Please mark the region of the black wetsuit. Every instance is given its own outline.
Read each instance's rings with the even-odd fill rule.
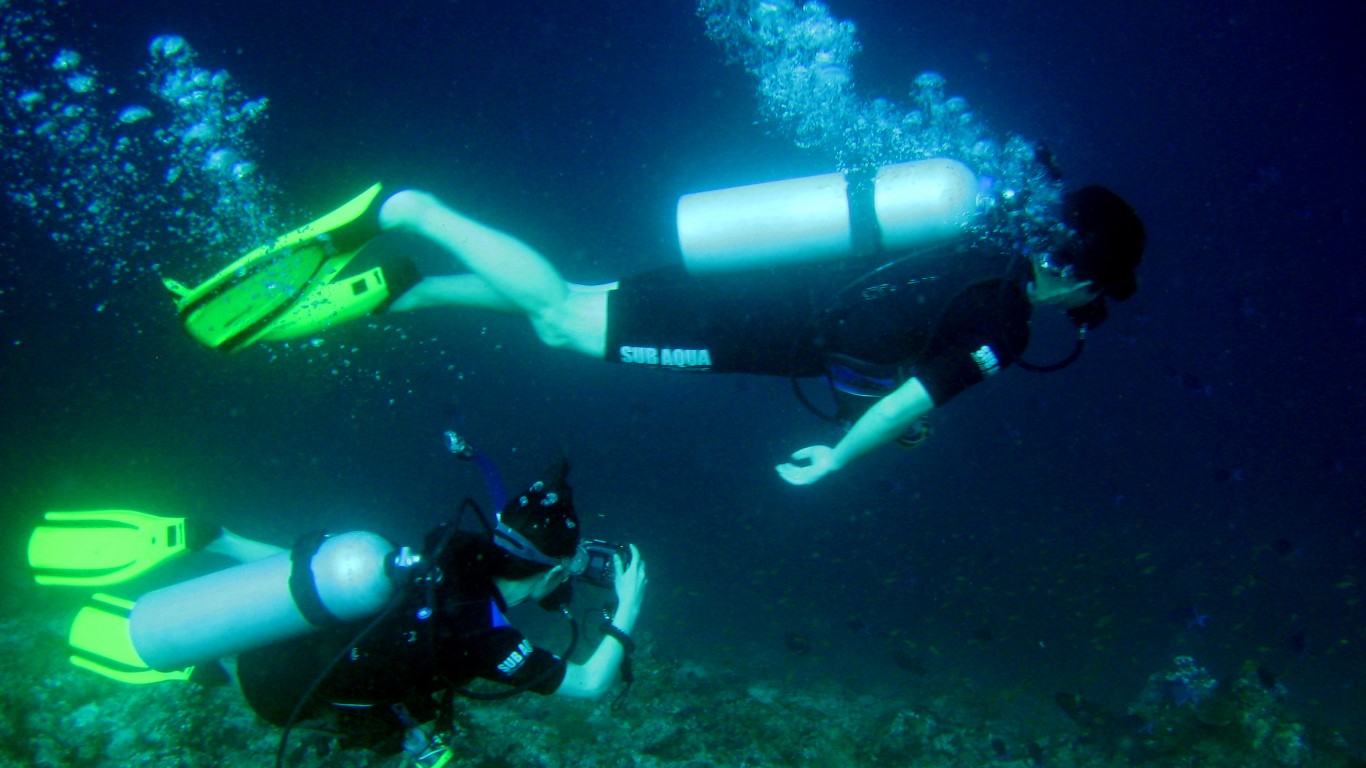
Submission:
[[[842,265],[825,264],[719,275],[690,276],[680,264],[626,279],[608,295],[607,360],[670,370],[840,378],[840,371],[854,370],[866,382],[880,382],[884,395],[909,378],[917,376],[938,406],[1019,358],[1028,343],[1031,306],[1022,286],[1028,275],[1028,262],[961,244],[905,255],[888,255],[880,269],[877,261]]]
[[[468,565],[477,546],[471,541],[468,547],[455,546],[443,569],[445,576],[429,600],[423,589],[410,588],[399,606],[331,671],[300,718],[306,720],[324,716],[334,720],[360,746],[372,746],[387,739],[395,748],[403,730],[392,710],[392,705],[402,703],[418,721],[430,720],[437,712],[436,693],[477,678],[519,686],[543,694],[553,693],[563,680],[566,664],[551,652],[535,648],[504,617],[507,608],[489,576]],[[283,726],[302,695],[335,656],[350,643],[367,622],[363,621],[243,653],[238,659],[238,675],[248,703],[266,720]],[[429,618],[420,618],[432,604],[436,605]]]

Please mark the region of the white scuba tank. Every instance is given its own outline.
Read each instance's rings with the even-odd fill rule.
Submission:
[[[129,616],[129,633],[136,654],[152,669],[168,671],[235,654],[310,632],[332,621],[351,621],[372,615],[385,605],[396,586],[387,571],[396,547],[381,536],[367,532],[352,532],[326,538],[303,566],[309,571],[293,576],[295,553],[287,552],[240,565],[148,593],[136,601]]]
[[[873,174],[870,183],[839,173],[778,181],[685,195],[677,203],[677,223],[680,248],[687,269],[694,274],[739,271],[828,260],[880,250],[894,251],[951,240],[961,235],[977,206],[978,179],[964,164],[941,158],[883,166]]]

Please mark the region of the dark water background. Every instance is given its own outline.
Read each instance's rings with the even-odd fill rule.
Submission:
[[[979,7],[846,0],[831,10],[858,23],[865,48],[854,73],[863,92],[897,98],[920,70],[935,69],[994,126],[1050,143],[1069,179],[1116,188],[1143,214],[1151,234],[1137,298],[1116,309],[1078,365],[1049,377],[1013,370],[940,412],[932,442],[913,452],[887,449],[813,488],[788,487],[771,470],[794,448],[836,439],[774,379],[650,375],[543,350],[520,321],[436,312],[392,319],[399,330],[354,325],[329,336],[347,355],[212,354],[179,330],[163,290],[152,278],[111,283],[5,206],[0,489],[10,563],[21,564],[24,532],[44,509],[122,507],[216,517],[242,533],[281,542],[308,528],[367,528],[410,541],[481,488],[476,474],[443,452],[440,431],[456,427],[496,458],[511,482],[529,481],[560,445],[575,457],[578,499],[590,534],[639,543],[653,579],[642,625],[658,653],[815,680],[834,676],[875,692],[913,677],[895,658],[988,701],[1042,700],[1072,690],[1119,707],[1132,700],[1148,674],[1185,653],[1223,677],[1252,661],[1280,673],[1297,709],[1315,721],[1361,732],[1366,630],[1363,620],[1363,331],[1362,57],[1342,40],[1355,18],[1344,5],[1217,2],[1114,4],[1010,1]],[[464,211],[527,239],[577,281],[600,281],[676,258],[671,215],[683,192],[830,171],[826,157],[800,151],[757,120],[753,84],[740,68],[725,65],[688,2],[538,2],[238,3],[84,2],[64,13],[58,36],[112,73],[137,71],[155,34],[180,33],[250,92],[271,98],[270,116],[256,134],[263,166],[304,219],[331,208],[374,181],[429,189]],[[1033,357],[1061,355],[1069,342],[1062,324],[1040,322]],[[39,597],[16,566],[4,582],[20,600]],[[812,640],[813,652],[794,656],[783,639],[794,632]]]

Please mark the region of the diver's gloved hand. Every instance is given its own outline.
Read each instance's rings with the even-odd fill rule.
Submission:
[[[839,469],[833,449],[828,446],[816,445],[798,450],[791,455],[792,462],[777,466],[776,470],[784,480],[794,485],[809,485]],[[807,465],[797,465],[801,461],[808,461]]]

